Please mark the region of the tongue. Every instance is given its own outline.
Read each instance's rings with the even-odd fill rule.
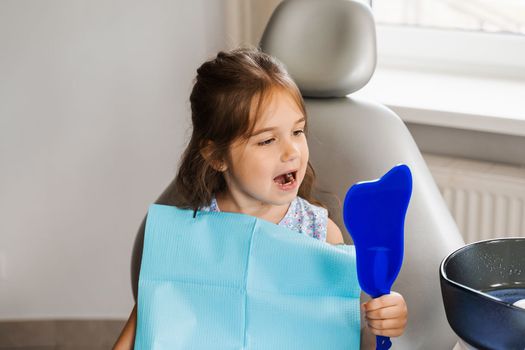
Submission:
[[[284,175],[280,175],[275,178],[274,177],[274,182],[281,184],[285,184],[286,182],[286,174],[282,174]]]

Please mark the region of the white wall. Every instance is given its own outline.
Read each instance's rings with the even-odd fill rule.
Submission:
[[[2,0],[0,8],[0,319],[63,318],[127,318],[133,304],[129,273],[130,255],[134,237],[149,204],[153,202],[175,175],[176,165],[189,132],[189,95],[196,68],[220,49],[226,48],[224,11],[226,1],[134,1],[112,0],[82,1],[62,0],[32,1]]]

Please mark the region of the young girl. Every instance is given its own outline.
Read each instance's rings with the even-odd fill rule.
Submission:
[[[311,193],[315,178],[314,171],[309,162],[309,152],[306,138],[307,116],[300,91],[281,64],[274,58],[255,49],[238,49],[228,52],[219,52],[216,58],[204,63],[197,71],[196,81],[190,97],[193,128],[192,137],[184,153],[175,182],[174,194],[166,204],[196,210],[244,213],[281,225],[331,244],[344,244],[341,231],[328,216],[328,212],[322,204],[313,198]],[[373,334],[394,337],[401,336],[407,323],[407,309],[403,296],[393,292],[362,304],[362,308],[368,328]],[[136,305],[114,348],[115,349],[132,349],[136,323]]]

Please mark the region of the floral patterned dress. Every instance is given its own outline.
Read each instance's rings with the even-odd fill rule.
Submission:
[[[326,209],[312,204],[300,197],[296,197],[291,203],[286,214],[278,224],[279,225],[284,226],[294,231],[305,234],[309,236],[322,241],[325,242],[326,240],[328,213]],[[212,198],[210,205],[205,207],[201,207],[200,210],[205,211],[220,212],[215,196]]]

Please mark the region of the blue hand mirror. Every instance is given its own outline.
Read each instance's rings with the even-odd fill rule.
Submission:
[[[412,191],[412,178],[410,170],[405,164],[398,164],[379,179],[355,183],[347,192],[343,207],[343,217],[345,225],[355,243],[358,279],[362,290],[373,298],[390,293],[390,289],[400,270],[403,258],[404,236],[404,222]],[[382,336],[376,336],[376,349],[389,349],[391,345],[390,338]]]

